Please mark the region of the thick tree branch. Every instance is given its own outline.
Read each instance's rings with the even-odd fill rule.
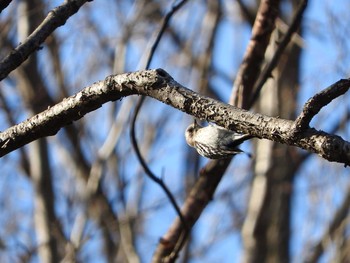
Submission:
[[[148,70],[109,76],[103,81],[96,82],[75,95],[65,99],[60,103],[29,119],[0,133],[0,157],[32,141],[42,137],[56,134],[61,128],[82,117],[87,113],[99,108],[104,103],[121,99],[127,96],[135,94],[149,96],[200,119],[215,123],[228,129],[285,144],[298,147],[317,154],[329,161],[342,163],[350,166],[350,143],[337,136],[311,128],[295,133],[295,125],[294,121],[276,118],[246,111],[198,94],[184,87],[175,81],[168,73],[161,69],[156,70]]]
[[[11,71],[15,69],[25,61],[30,55],[32,53],[40,49],[40,45],[44,42],[47,37],[50,36],[55,29],[65,24],[69,17],[75,14],[79,9],[82,5],[91,0],[76,0],[72,1],[65,1],[65,3],[55,8],[51,11],[49,13],[42,23],[38,26],[34,32],[28,36],[28,37],[24,42],[20,44],[7,56],[0,62],[0,81],[4,79]]]

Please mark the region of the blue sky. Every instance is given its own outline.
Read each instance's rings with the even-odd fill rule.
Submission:
[[[310,2],[305,15],[301,72],[301,91],[299,99],[300,108],[309,97],[341,78],[347,78],[350,64],[350,45],[343,36],[348,36],[347,19],[336,19],[347,15],[350,4],[343,1],[315,0]],[[105,1],[94,1],[86,5],[90,8],[95,8],[90,19],[97,22],[100,26],[98,33],[88,29],[86,24],[81,22],[87,13],[84,8],[65,25],[57,30],[57,34],[63,39],[61,56],[66,74],[66,81],[72,94],[112,73],[110,57],[104,53],[95,52],[99,49],[96,37],[103,38],[108,44],[108,54],[112,54],[122,32],[123,25],[115,16],[115,12],[124,12],[131,18],[135,7],[127,1],[123,1],[123,11]],[[292,232],[297,234],[293,235],[291,251],[294,262],[298,262],[298,256],[304,251],[305,245],[302,241],[310,236],[316,239],[322,234],[325,226],[342,200],[344,190],[349,183],[347,170],[339,164],[331,163],[313,155],[301,168],[296,179],[294,188]],[[239,232],[228,232],[235,220],[227,214],[234,203],[237,207],[237,213],[244,215],[249,186],[246,179],[250,177],[249,159],[243,155],[237,157],[221,183],[213,201],[209,205],[194,228],[193,254],[210,239],[216,240],[204,257],[206,261],[199,257],[191,262],[229,262],[241,256],[242,242]],[[165,181],[176,195],[181,204],[183,200],[182,186],[185,174],[183,170],[184,162],[183,154],[187,150],[183,136],[184,129],[191,121],[190,117],[153,100],[147,100],[147,110],[140,115],[138,123],[140,130],[149,122],[156,124],[164,115],[171,116],[166,124],[160,128],[159,139],[151,151],[149,162],[151,169],[158,175],[163,175]],[[148,179],[144,178],[146,199],[142,200],[141,208],[145,213],[146,220],[143,227],[149,229],[148,235],[137,240],[138,247],[144,263],[149,261],[160,237],[164,234],[174,219],[175,214],[170,205],[165,205],[155,211],[150,208],[160,203],[164,205],[168,202],[160,188]],[[224,20],[218,31],[213,64],[226,75],[233,78],[240,64],[245,48],[250,36],[250,28],[237,17]],[[10,203],[20,204],[13,213],[29,215],[33,212],[32,189],[28,180],[18,171],[14,171],[18,156],[15,152],[0,160],[4,176],[0,176],[0,191],[14,193],[8,197]],[[115,104],[109,103],[80,121],[88,126],[89,134],[84,134],[84,139],[91,138],[92,142],[85,145],[87,156],[92,159],[98,147],[102,145],[109,131],[111,122],[107,121]],[[151,66],[153,68],[163,67],[180,83],[189,88],[193,89],[196,80],[190,72],[185,72],[173,61],[183,59],[176,54],[176,48],[165,38],[161,42]],[[131,150],[127,126],[125,126],[122,138],[116,147],[121,151],[120,162],[125,179],[129,183],[127,187],[127,199],[131,204],[138,190],[136,186],[143,174],[134,155],[129,155]],[[200,1],[191,1],[173,18],[172,23],[183,36],[197,33],[204,11]],[[344,95],[321,111],[312,123],[317,129],[330,130],[348,108],[348,95]],[[145,47],[149,45],[156,28],[150,28],[148,39],[135,39],[127,48],[126,71],[140,70],[140,61]],[[58,195],[63,198],[56,209],[61,216],[69,208],[65,202],[64,192],[72,181],[70,167],[65,167],[55,175]],[[218,76],[210,83],[218,88],[219,95],[227,102],[233,84]],[[97,256],[90,251],[99,246],[99,234],[92,224],[87,227],[88,234],[94,234],[92,241],[83,248],[83,256]],[[14,106],[18,104],[18,95],[13,89],[14,84],[3,82],[4,92]],[[48,139],[53,143],[52,154],[53,166],[62,167],[63,160],[55,156],[58,151],[57,140],[61,138],[60,134],[54,138]],[[30,218],[26,218],[21,226],[20,235],[23,240],[34,233],[29,231]],[[117,198],[119,193],[113,186],[106,183],[105,188],[112,200]],[[49,79],[51,69],[45,66],[45,48],[41,53],[42,67]],[[18,112],[18,122],[28,117],[24,112]],[[1,114],[0,130],[8,127]],[[0,220],[4,224],[9,221],[7,215],[1,215]],[[133,98],[125,98],[121,103],[135,103]],[[62,1],[47,1],[53,8]],[[122,213],[121,203],[115,203],[115,209]],[[85,67],[85,63],[94,63],[93,69]],[[72,226],[66,218],[68,234]],[[247,143],[242,148],[249,150],[251,144]],[[52,82],[52,94],[56,93]],[[94,259],[90,262],[98,262]]]

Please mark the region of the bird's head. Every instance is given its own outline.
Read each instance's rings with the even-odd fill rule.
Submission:
[[[194,147],[194,136],[198,129],[202,128],[201,127],[197,122],[198,121],[194,120],[194,123],[190,124],[187,128],[185,133],[186,143],[192,147]]]

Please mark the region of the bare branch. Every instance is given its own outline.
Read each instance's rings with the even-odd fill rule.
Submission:
[[[42,137],[56,134],[59,129],[82,117],[87,113],[101,107],[104,103],[121,99],[126,96],[135,94],[149,96],[200,119],[215,123],[228,129],[285,144],[298,147],[317,154],[327,160],[350,165],[350,144],[338,136],[329,134],[325,132],[310,128],[296,134],[294,122],[290,120],[280,119],[246,111],[198,94],[184,87],[175,81],[168,73],[161,69],[148,70],[109,76],[103,81],[99,81],[41,113],[34,116],[27,120],[0,133],[0,157],[32,141]]]
[[[237,74],[230,100],[230,104],[246,109],[248,109],[249,95],[252,94],[254,85],[259,75],[262,62],[263,64],[265,52],[269,43],[271,35],[275,27],[275,19],[277,18],[280,1],[276,0],[271,1],[267,0],[262,0],[260,4],[256,18],[252,30],[252,35],[243,58],[242,63]]]
[[[170,201],[176,212],[181,219],[182,223],[186,226],[186,222],[176,201],[175,197],[174,197],[169,189],[164,182],[161,177],[157,177],[150,169],[147,164],[145,160],[142,156],[136,140],[135,129],[135,125],[137,116],[140,109],[143,103],[145,97],[143,96],[138,102],[136,106],[135,112],[132,120],[131,133],[130,131],[131,135],[132,144],[133,146],[139,161],[144,170],[149,178],[160,186]]]
[[[299,28],[300,22],[301,24],[302,17],[307,6],[308,0],[304,0],[299,4],[298,8],[293,17],[292,22],[289,28],[278,47],[271,60],[268,64],[264,69],[260,75],[253,90],[254,91],[253,95],[250,100],[249,105],[249,109],[255,103],[263,86],[267,80],[271,75],[272,70],[274,69],[278,62],[285,49],[290,41],[293,35]]]
[[[314,116],[325,106],[331,102],[331,101],[347,92],[350,86],[350,79],[341,79],[327,88],[318,93],[306,102],[301,113],[298,117],[295,122],[295,132],[302,132],[308,129],[311,121]]]
[[[65,24],[69,17],[75,14],[83,4],[89,1],[87,0],[76,0],[72,1],[65,1],[65,3],[51,10],[47,16],[41,24],[36,29],[33,33],[29,35],[27,39],[22,43],[17,46],[13,51],[0,62],[0,81],[7,77],[9,73],[15,69],[25,61],[29,57],[31,53],[40,49],[40,46],[51,33],[57,28]]]

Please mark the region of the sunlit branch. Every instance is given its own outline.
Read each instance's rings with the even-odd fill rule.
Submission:
[[[231,130],[289,145],[298,147],[317,154],[329,161],[342,163],[346,165],[350,165],[350,144],[338,136],[319,131],[313,128],[309,128],[304,131],[296,133],[294,121],[271,117],[256,113],[249,112],[201,95],[186,88],[175,81],[168,73],[161,69],[148,70],[109,76],[103,81],[97,82],[61,102],[21,123],[6,130],[0,134],[0,157],[26,144],[39,138],[56,134],[61,128],[67,125],[102,106],[105,102],[118,100],[131,95],[143,95],[151,97],[189,114],[199,119],[214,123]]]

